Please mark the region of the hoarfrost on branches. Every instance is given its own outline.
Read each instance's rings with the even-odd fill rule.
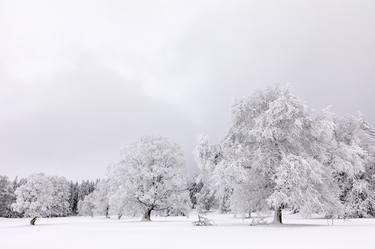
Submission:
[[[187,189],[186,175],[183,154],[179,146],[162,137],[144,137],[125,148],[122,154],[122,158],[120,162],[109,169],[108,177],[110,185],[110,197],[111,202],[118,202],[117,212],[123,211],[131,215],[137,215],[141,212],[145,221],[150,221],[152,211],[163,212],[179,212],[186,215],[190,205],[189,196]]]

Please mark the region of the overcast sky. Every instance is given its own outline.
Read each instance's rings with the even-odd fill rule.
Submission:
[[[291,83],[292,91],[313,108],[318,109],[331,105],[336,112],[356,114],[359,110],[371,124],[375,126],[375,0],[353,0],[245,1],[209,1],[199,0],[179,1],[135,0],[131,1],[97,0],[67,0],[61,1],[43,0],[0,0],[0,174],[25,176],[36,172],[63,175],[73,179],[81,179],[102,177],[108,164],[118,159],[120,148],[144,135],[163,135],[180,144],[186,153],[188,168],[195,168],[191,153],[199,133],[206,133],[214,143],[221,139],[230,125],[230,109],[234,100],[275,83]]]

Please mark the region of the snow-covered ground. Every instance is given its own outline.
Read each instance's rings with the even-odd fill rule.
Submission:
[[[293,249],[315,248],[343,249],[348,248],[375,249],[375,219],[354,219],[343,221],[335,220],[333,225],[325,219],[302,219],[296,216],[285,216],[285,225],[278,226],[268,225],[249,226],[250,219],[235,218],[231,215],[223,215],[213,214],[209,216],[214,220],[217,225],[209,227],[197,227],[192,225],[192,221],[197,217],[192,214],[190,218],[182,217],[153,217],[153,222],[141,222],[136,219],[112,219],[84,217],[78,217],[43,219],[39,219],[36,226],[28,225],[29,219],[0,219],[0,249],[16,249],[20,248],[37,249],[60,249],[88,248],[92,249],[101,248],[110,249],[114,248],[131,249],[145,248],[149,249],[168,248],[174,249],[187,248],[191,249],[196,248],[230,249],[235,248],[284,248]]]

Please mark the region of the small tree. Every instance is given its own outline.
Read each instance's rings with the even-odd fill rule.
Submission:
[[[127,147],[123,152],[121,161],[109,169],[108,177],[111,184],[110,191],[110,199],[117,199],[122,204],[120,209],[127,209],[127,213],[135,215],[143,210],[143,220],[150,221],[151,211],[163,211],[172,208],[186,212],[189,202],[189,197],[186,184],[184,163],[182,151],[179,146],[170,142],[165,138],[157,137],[145,137]]]
[[[220,160],[220,149],[216,146],[209,143],[207,136],[202,135],[198,139],[198,143],[193,152],[194,157],[200,171],[196,181],[202,186],[199,191],[196,195],[197,208],[199,213],[205,213],[213,208],[218,205],[217,195],[217,191],[218,187],[214,178],[214,174],[215,168]]]
[[[106,218],[109,218],[109,201],[108,192],[109,188],[107,180],[103,180],[99,181],[96,187],[96,188],[92,194],[92,199],[94,206],[94,214],[99,215],[105,215]]]
[[[94,215],[95,204],[94,203],[94,198],[93,193],[89,193],[91,194],[86,195],[83,200],[79,200],[78,203],[78,214],[82,216],[89,216],[93,217]]]

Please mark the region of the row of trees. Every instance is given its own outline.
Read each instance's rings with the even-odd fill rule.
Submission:
[[[192,182],[187,180],[182,150],[179,146],[162,137],[145,137],[131,144],[122,151],[121,160],[108,168],[106,177],[95,183],[88,182],[89,187],[82,192],[83,184],[79,185],[70,183],[61,177],[51,177],[40,174],[31,176],[20,183],[8,183],[10,197],[1,202],[1,206],[6,206],[9,212],[15,212],[19,215],[33,217],[33,223],[37,217],[48,217],[80,214],[85,215],[118,215],[142,216],[143,220],[150,220],[152,211],[162,215],[187,215],[190,208],[196,208],[201,214],[213,209],[249,216],[254,212],[274,212],[274,222],[282,223],[282,210],[309,215],[317,213],[330,217],[366,217],[375,215],[375,133],[363,118],[336,115],[328,110],[317,112],[310,110],[286,88],[275,86],[242,99],[233,106],[233,120],[232,125],[219,144],[210,144],[204,135],[200,139],[193,153],[201,172]]]
[[[34,225],[37,217],[57,217],[73,215],[104,215],[108,218],[110,214],[116,214],[120,219],[122,215],[141,215],[145,221],[149,221],[152,212],[157,212],[162,215],[187,215],[190,208],[190,199],[183,154],[179,146],[162,137],[145,137],[127,147],[122,153],[121,161],[109,167],[106,178],[93,182],[84,182],[80,184],[69,182],[63,177],[49,176],[42,174],[34,174],[23,180],[18,184],[12,183],[4,176],[4,186],[0,188],[9,194],[0,196],[6,210],[13,215],[3,215],[7,217],[32,217],[30,224]]]

